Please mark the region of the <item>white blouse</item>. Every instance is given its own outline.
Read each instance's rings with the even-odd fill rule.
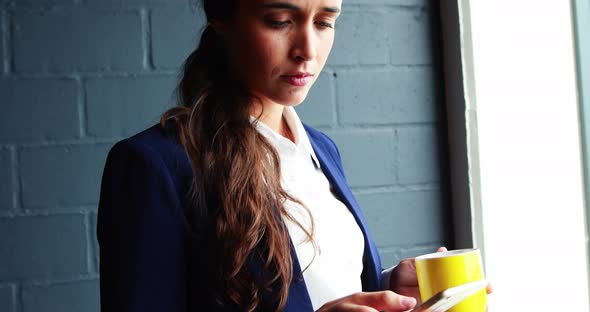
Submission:
[[[313,244],[307,240],[305,233],[292,221],[285,219],[299,261],[314,310],[318,309],[327,302],[358,292],[362,291],[361,276],[363,268],[364,236],[350,211],[333,193],[329,182],[321,169],[306,132],[298,116],[292,107],[285,107],[283,115],[294,137],[295,144],[279,134],[263,123],[252,117],[251,119],[259,132],[267,138],[277,151],[280,156],[282,185],[285,190],[304,204],[310,211],[316,228],[312,234],[318,248],[314,248]],[[285,204],[289,213],[300,223],[310,231],[311,227],[309,215],[302,206],[288,200]]]

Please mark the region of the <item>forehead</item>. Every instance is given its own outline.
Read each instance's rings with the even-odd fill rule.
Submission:
[[[335,11],[339,12],[341,8],[342,0],[241,0],[239,2],[241,7],[251,12],[254,11],[258,11],[274,9],[286,9],[298,11],[322,11],[331,12]]]

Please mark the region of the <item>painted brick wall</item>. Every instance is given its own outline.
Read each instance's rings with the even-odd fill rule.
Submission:
[[[185,0],[0,0],[0,311],[98,311],[98,249],[95,233],[96,213],[100,179],[107,151],[113,143],[156,122],[160,114],[174,103],[172,93],[179,64],[195,44],[203,17]],[[382,253],[384,265],[394,264],[402,258],[428,252],[446,242],[447,215],[444,141],[440,75],[437,61],[436,0],[345,0],[343,14],[337,26],[337,39],[328,65],[305,103],[298,108],[303,120],[330,134],[339,145],[350,183],[361,204]]]

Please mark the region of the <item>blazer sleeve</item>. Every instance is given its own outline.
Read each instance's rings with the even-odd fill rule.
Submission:
[[[149,146],[127,140],[115,145],[110,152],[104,170],[99,205],[97,227],[97,236],[100,248],[100,275],[101,311],[106,312],[120,311],[125,312],[137,311],[148,312],[152,311],[187,312],[187,266],[182,202],[171,175],[158,152]]]

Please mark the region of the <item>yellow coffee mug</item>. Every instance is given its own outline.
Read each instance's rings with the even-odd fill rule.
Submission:
[[[416,269],[421,298],[423,302],[427,300],[436,294],[448,288],[484,279],[484,275],[480,251],[477,249],[462,249],[423,255],[415,258]],[[449,312],[485,312],[487,304],[486,299],[486,290],[482,289],[476,293],[449,310]]]

